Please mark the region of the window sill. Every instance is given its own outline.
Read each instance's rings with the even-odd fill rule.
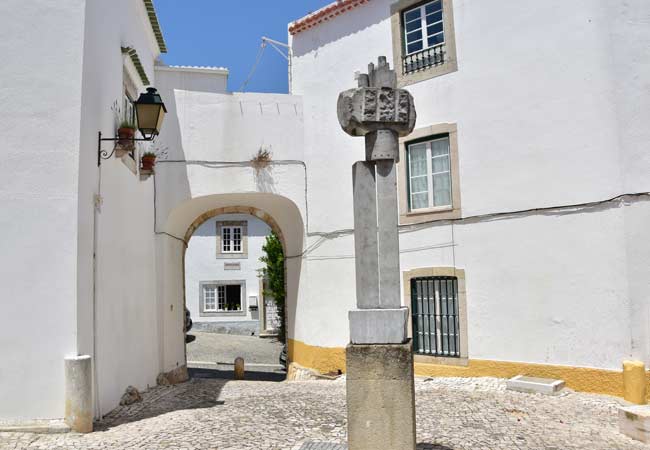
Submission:
[[[456,366],[467,367],[469,363],[467,362],[469,361],[467,357],[444,357],[432,356],[426,355],[414,354],[414,361],[415,363],[439,365]]]
[[[423,223],[438,220],[448,220],[461,218],[461,209],[450,207],[440,207],[436,208],[430,208],[407,212],[399,215],[399,225],[409,225]]]
[[[245,316],[247,315],[245,311],[200,311],[199,316],[202,317],[232,317]]]
[[[216,258],[219,259],[247,259],[248,255],[245,253],[217,253]]]
[[[398,79],[398,87],[401,88],[417,83],[451,73],[455,72],[459,69],[455,60],[451,60],[439,65],[407,73],[398,73],[397,77]]]
[[[405,214],[407,216],[416,216],[424,214],[435,213],[442,212],[453,211],[453,206],[440,206],[442,207],[423,208],[415,210],[410,211]]]

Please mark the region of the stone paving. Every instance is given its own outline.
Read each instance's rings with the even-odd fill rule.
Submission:
[[[345,400],[345,385],[343,381],[272,382],[232,381],[213,379],[193,379],[186,383],[170,387],[156,387],[145,393],[143,402],[115,410],[96,425],[96,432],[89,434],[40,435],[24,433],[0,433],[0,449],[40,449],[63,450],[135,449],[222,450],[246,449],[265,450],[298,450],[302,448],[316,448],[325,444],[344,444],[346,439]],[[511,449],[550,450],[582,449],[599,450],[646,450],[650,448],[618,433],[617,410],[621,400],[605,396],[567,392],[555,397],[549,397],[506,391],[504,379],[463,379],[416,379],[417,433],[419,450]]]
[[[196,340],[187,344],[187,358],[189,367],[198,367],[207,366],[203,364],[196,364],[204,362],[232,364],[237,357],[243,357],[247,365],[262,365],[277,366],[279,362],[279,356],[283,345],[274,338],[261,338],[253,336],[230,335],[207,332],[201,332],[192,330],[189,334],[196,335]]]

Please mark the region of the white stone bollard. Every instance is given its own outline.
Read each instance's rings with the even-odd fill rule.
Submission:
[[[92,390],[92,362],[90,356],[86,355],[65,358],[65,421],[73,431],[81,433],[88,433],[93,431],[93,413]]]

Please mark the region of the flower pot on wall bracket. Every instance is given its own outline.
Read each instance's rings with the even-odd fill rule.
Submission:
[[[155,155],[149,154],[144,154],[141,159],[141,170],[146,171],[152,171],[155,165],[156,157]]]
[[[118,144],[125,149],[132,149],[134,146],[135,129],[128,127],[122,127],[118,129]]]

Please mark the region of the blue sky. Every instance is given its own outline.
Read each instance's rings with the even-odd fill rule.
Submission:
[[[262,35],[286,43],[288,23],[328,4],[332,0],[254,0],[242,1],[220,0],[154,0],[169,52],[161,57],[166,63],[172,65],[224,66],[230,68],[229,83],[229,90],[238,91],[251,70],[257,55]],[[266,92],[287,92],[287,62],[272,47],[267,47],[255,74],[245,91]]]

